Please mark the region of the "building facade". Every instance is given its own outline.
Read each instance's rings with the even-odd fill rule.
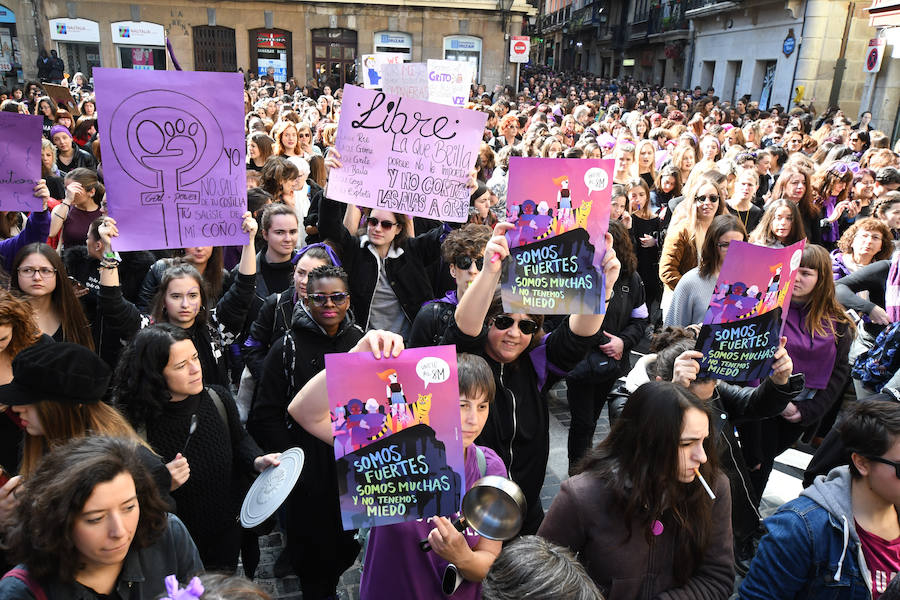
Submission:
[[[57,50],[69,73],[81,72],[89,77],[96,66],[141,69],[173,69],[165,48],[167,37],[176,59],[184,70],[248,71],[254,73],[272,72],[278,80],[292,75],[297,80],[335,87],[356,79],[360,55],[378,52],[400,52],[408,61],[422,61],[434,57],[475,63],[477,79],[488,85],[514,85],[515,67],[509,63],[509,36],[521,34],[523,21],[536,11],[523,0],[459,0],[451,3],[427,0],[387,1],[266,1],[197,3],[183,0],[173,2],[153,0],[136,4],[116,0],[92,1],[35,0],[43,26],[28,49],[23,48],[21,62],[27,77],[33,69],[40,45]]]

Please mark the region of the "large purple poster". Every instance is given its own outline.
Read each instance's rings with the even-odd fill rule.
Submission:
[[[24,211],[41,210],[43,201],[34,197],[33,188],[41,177],[41,159],[42,117],[4,112],[0,112],[0,210],[11,211]]]
[[[705,355],[700,361],[701,370],[698,377],[744,382],[757,380],[768,376],[784,325],[785,312],[789,306],[794,280],[800,263],[805,240],[785,248],[771,248],[735,241],[730,243],[695,347]]]
[[[458,511],[465,486],[456,356],[454,345],[404,350],[398,358],[375,360],[370,353],[326,354],[326,371],[343,527],[347,530],[428,518],[437,515],[448,516]]]
[[[506,234],[510,249],[510,257],[501,277],[501,288],[504,311],[512,313],[547,314],[601,314],[605,311],[602,263],[605,252],[605,237],[609,223],[611,188],[614,161],[610,159],[560,159],[512,157],[509,162],[509,179],[507,199],[507,220],[516,226]]]
[[[120,233],[116,243],[116,250],[155,249],[246,244],[248,235],[241,230],[241,217],[246,209],[246,176],[243,122],[243,78],[237,73],[150,71],[96,68],[94,72],[105,183],[107,187],[109,214],[117,220]]]
[[[485,113],[455,108],[420,100],[407,99],[349,85],[344,87],[343,103],[335,145],[341,155],[343,168],[330,171],[326,193],[329,198],[352,204],[445,221],[464,222],[468,219],[469,197],[466,181],[477,157],[487,116]]]

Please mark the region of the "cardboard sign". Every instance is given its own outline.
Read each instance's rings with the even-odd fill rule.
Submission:
[[[605,312],[604,284],[601,265],[605,251],[605,235],[608,228],[614,160],[608,159],[554,159],[511,157],[509,164],[509,180],[507,198],[507,220],[517,226],[506,234],[511,254],[501,277],[502,298],[505,312],[539,314],[601,314]]]
[[[725,381],[749,382],[769,376],[774,354],[777,350],[784,325],[785,306],[789,306],[791,293],[805,244],[804,240],[786,248],[770,248],[737,241],[731,243],[714,289],[709,309],[705,316],[696,347],[704,356],[700,361],[700,378],[715,378]]]
[[[345,530],[396,523],[455,513],[459,508],[465,481],[455,346],[440,346],[404,350],[398,358],[375,360],[370,353],[343,353],[326,355],[325,359],[342,521]]]
[[[104,172],[110,216],[116,219],[121,234],[116,243],[116,250],[157,249],[246,244],[249,236],[241,230],[242,216],[247,207],[245,154],[246,148],[243,127],[243,78],[237,73],[170,71],[135,71],[98,67],[94,72],[98,110],[105,117],[99,121]]]
[[[467,62],[447,60],[429,59],[427,63],[427,71],[429,95],[429,101],[437,103],[461,107],[465,105],[469,97],[470,87],[475,77],[475,65]]]
[[[57,107],[65,108],[73,117],[77,117],[81,115],[79,108],[67,86],[45,83],[41,83],[47,95],[55,102]]]
[[[29,211],[42,210],[42,201],[34,196],[33,188],[41,178],[41,146],[43,117],[5,112],[0,112],[0,191],[0,210],[9,211]]]
[[[382,90],[386,93],[408,99],[429,100],[428,94],[427,68],[425,63],[400,63],[398,64],[384,64],[381,69],[383,80]]]
[[[344,167],[330,171],[326,192],[329,198],[342,202],[445,221],[464,222],[468,219],[469,193],[466,183],[479,151],[487,114],[476,111],[457,109],[419,100],[409,100],[353,86],[345,86],[341,114],[335,144]]]
[[[402,64],[404,55],[399,53],[389,53],[380,52],[371,54],[364,54],[360,57],[362,67],[360,71],[360,77],[365,88],[370,89],[378,89],[382,88],[382,67],[387,64]]]

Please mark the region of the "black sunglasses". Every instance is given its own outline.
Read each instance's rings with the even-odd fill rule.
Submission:
[[[505,330],[510,328],[514,324],[515,320],[510,315],[499,315],[493,318],[492,323],[499,330]],[[536,333],[539,327],[536,321],[524,319],[519,321],[518,322],[518,327],[521,333],[530,335]]]
[[[720,198],[716,195],[699,195],[694,198],[696,204],[702,204],[706,202],[711,204],[715,204],[719,202]]]
[[[895,469],[895,474],[898,479],[900,479],[900,462],[891,461],[881,457],[866,456],[869,460],[891,466]]]
[[[466,271],[469,270],[474,261],[477,271],[482,271],[484,262],[483,257],[473,258],[467,255],[457,256],[453,263],[458,269]]]
[[[385,220],[380,221],[374,217],[370,217],[366,219],[366,223],[370,226],[374,227],[380,224],[383,229],[390,229],[398,223]]]
[[[339,293],[327,294],[308,294],[307,299],[312,305],[319,307],[324,307],[329,300],[336,306],[344,304],[349,298],[350,293],[344,292]]]

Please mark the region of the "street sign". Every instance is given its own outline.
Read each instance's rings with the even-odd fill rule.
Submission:
[[[530,37],[526,36],[511,36],[510,41],[510,62],[519,63],[523,63],[528,62],[530,51]]]
[[[880,69],[886,45],[886,41],[883,37],[878,39],[870,39],[866,53],[864,67],[864,71],[868,73],[877,73]]]

